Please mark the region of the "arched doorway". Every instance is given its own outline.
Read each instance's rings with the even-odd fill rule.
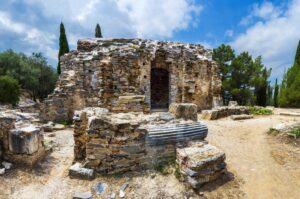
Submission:
[[[152,68],[151,71],[151,109],[168,109],[169,103],[169,73],[167,70],[160,68]]]

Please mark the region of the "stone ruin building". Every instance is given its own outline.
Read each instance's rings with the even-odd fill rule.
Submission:
[[[61,74],[53,94],[48,97],[41,106],[39,119],[43,121],[73,121],[74,127],[74,156],[77,163],[70,167],[69,176],[92,179],[96,173],[110,174],[149,168],[167,161],[171,159],[176,161],[185,179],[194,189],[215,179],[226,171],[225,153],[205,141],[208,131],[207,127],[198,121],[198,111],[214,107],[220,103],[221,82],[218,67],[212,59],[211,52],[200,45],[135,39],[84,39],[78,41],[78,49],[61,57]],[[5,113],[0,119],[0,150],[3,143],[3,159],[21,163],[28,159],[32,165],[44,154],[43,133],[48,129],[47,125],[33,125],[23,121],[18,124],[19,113],[15,112],[11,118]]]
[[[141,112],[148,113],[152,110],[157,109],[163,109],[168,110],[170,103],[193,103],[197,105],[198,111],[205,109],[211,109],[214,105],[220,101],[220,96],[221,82],[217,65],[212,60],[212,53],[199,44],[190,44],[134,39],[83,39],[78,41],[78,45],[77,50],[71,52],[61,57],[61,74],[53,95],[49,97],[45,104],[44,111],[44,118],[51,120],[64,121],[72,119],[75,110],[79,110],[85,107],[102,107],[114,112]]]

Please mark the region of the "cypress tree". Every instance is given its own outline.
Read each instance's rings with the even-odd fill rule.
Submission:
[[[97,23],[95,30],[95,37],[98,38],[102,38],[102,34],[100,25],[98,24]]]
[[[60,74],[61,72],[60,61],[60,57],[66,53],[70,52],[69,51],[69,47],[66,34],[65,31],[64,25],[61,21],[60,28],[60,32],[59,43],[59,47],[58,60],[57,73]]]
[[[276,79],[274,89],[274,101],[273,99],[274,103],[274,106],[277,107],[278,107],[278,95],[279,87],[277,81],[277,77]]]

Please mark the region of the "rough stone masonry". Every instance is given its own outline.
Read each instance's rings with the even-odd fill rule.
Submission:
[[[142,112],[146,113],[153,109],[167,109],[171,103],[192,103],[196,104],[198,110],[209,109],[220,100],[221,81],[216,63],[212,61],[212,53],[199,44],[191,44],[135,39],[83,39],[78,41],[78,46],[76,50],[64,55],[61,59],[61,68],[62,72],[56,86],[54,93],[45,101],[42,115],[45,120],[60,121],[71,120],[75,110],[80,110],[86,107],[102,107],[107,109],[112,112]]]

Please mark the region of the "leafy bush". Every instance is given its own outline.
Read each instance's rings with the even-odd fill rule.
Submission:
[[[48,94],[52,93],[57,79],[57,75],[53,69],[48,64],[45,57],[40,53],[34,53],[30,56],[26,56],[25,54],[21,53],[16,53],[12,50],[8,50],[0,53],[0,76],[8,76],[12,77],[17,80],[21,88],[24,89],[30,93],[32,99],[34,100],[38,99],[42,100],[47,97]]]
[[[272,110],[266,108],[260,107],[249,107],[248,109],[250,114],[257,115],[269,115],[273,114]]]
[[[298,128],[300,127],[296,128],[292,130],[288,133],[288,135],[295,138],[299,138],[300,136],[300,128]]]
[[[18,103],[20,94],[20,88],[18,84],[18,81],[8,76],[0,76],[0,102],[4,103],[8,103],[14,105],[15,105]]]

